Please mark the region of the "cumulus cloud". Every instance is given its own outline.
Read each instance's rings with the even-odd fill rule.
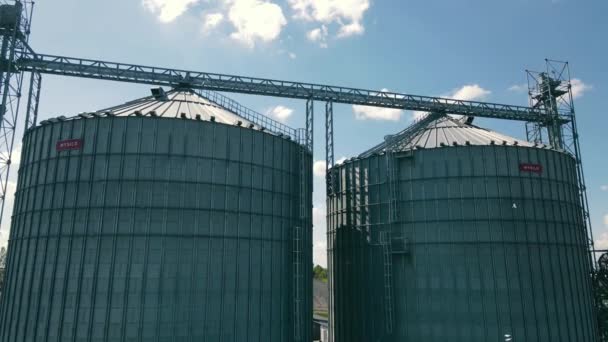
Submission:
[[[387,108],[368,106],[357,105],[353,105],[352,107],[354,115],[357,120],[368,120],[391,121],[399,121],[403,113],[403,110],[391,108]],[[384,92],[388,92],[390,90],[384,88],[380,91]]]
[[[235,29],[229,36],[247,47],[254,47],[257,41],[266,42],[272,41],[278,38],[287,21],[280,6],[270,1],[264,0],[218,0],[218,5],[213,12],[202,15],[202,32],[207,33],[216,28],[225,21],[229,21]],[[196,4],[201,3],[201,0],[141,0],[145,9],[155,14],[162,23],[170,23],[187,11]]]
[[[22,145],[20,144],[14,148],[12,153],[11,154],[11,171],[15,171],[10,173],[16,176],[16,171],[18,170],[22,155]]]
[[[388,108],[373,107],[357,105],[353,105],[353,111],[357,120],[371,120],[394,121],[400,121],[403,111],[398,109]]]
[[[322,160],[317,160],[319,161],[315,161],[313,165],[313,174],[317,177],[325,177],[326,173],[326,161]]]
[[[236,30],[230,36],[235,40],[243,44],[248,47],[253,48],[257,41],[268,42],[272,41],[278,38],[283,28],[288,23],[280,6],[271,2],[259,0],[231,0],[228,12],[228,18]]]
[[[322,160],[319,160],[314,162],[313,167],[313,172],[314,176],[324,179],[325,179],[326,173],[326,161]],[[347,159],[346,157],[342,157],[335,161],[335,165],[339,165],[345,162]]]
[[[459,88],[454,89],[449,93],[440,96],[444,98],[465,101],[478,101],[485,100],[491,93],[491,91],[487,90],[476,84],[469,85],[465,85]],[[412,111],[412,117],[415,121],[419,121],[429,114],[428,112],[420,111]],[[462,117],[460,116],[453,116],[456,117]]]
[[[209,13],[203,16],[203,32],[208,32],[214,29],[222,23],[224,19],[224,15],[221,13]]]
[[[601,250],[607,250],[608,248],[608,232],[602,232],[595,240],[595,248]]]
[[[466,101],[470,101],[483,100],[492,93],[490,91],[485,89],[476,84],[472,84],[470,85],[466,85],[454,90],[448,95],[446,97],[453,99]]]
[[[155,14],[162,23],[168,23],[174,21],[178,17],[185,13],[187,9],[201,0],[142,0],[142,4],[144,8],[151,12]]]
[[[608,185],[602,185],[601,187],[600,185],[600,190],[604,191],[608,191]]]
[[[307,32],[307,39],[313,42],[314,42],[318,43],[320,47],[325,48],[329,47],[328,46],[327,41],[328,34],[328,30],[326,26],[325,25],[321,25],[321,27],[313,29]]]
[[[365,29],[364,28],[359,22],[353,22],[353,23],[340,27],[340,29],[337,36],[339,38],[347,37],[355,35],[359,35],[363,34]]]
[[[576,78],[571,80],[572,92],[573,98],[576,99],[581,97],[588,91],[593,89],[594,88],[590,85],[586,84],[581,80]]]
[[[293,113],[293,109],[280,105],[277,106],[270,109],[266,111],[267,116],[268,116],[280,122],[284,123],[291,117]]]
[[[362,23],[364,15],[370,7],[370,0],[288,0],[289,3],[294,13],[294,18],[310,22],[315,22],[327,25],[331,23],[337,23],[339,27],[337,37],[342,38],[364,34],[365,28]]]

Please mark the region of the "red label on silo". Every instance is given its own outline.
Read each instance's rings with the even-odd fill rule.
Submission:
[[[541,174],[543,171],[543,166],[539,164],[535,164],[525,163],[519,165],[519,168],[521,172],[529,172]]]
[[[58,141],[56,144],[56,150],[60,152],[61,151],[73,150],[77,150],[81,149],[83,144],[83,140],[81,139],[68,139],[70,140],[66,140]]]

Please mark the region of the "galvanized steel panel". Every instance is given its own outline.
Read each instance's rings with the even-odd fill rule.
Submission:
[[[330,320],[333,341],[503,341],[506,333],[512,335],[514,341],[596,341],[587,246],[577,188],[575,161],[566,153],[538,148],[488,145],[421,149],[397,156],[397,221],[389,226],[388,205],[390,197],[385,154],[350,161],[333,169],[339,181],[336,192],[328,197],[328,240],[330,276]],[[394,311],[394,326],[391,334],[385,330],[384,267],[379,232],[389,230],[392,236],[407,239],[407,253],[392,254],[392,288]],[[520,171],[520,163],[542,165],[542,173]]]
[[[0,309],[0,341],[142,341],[293,341],[293,233],[296,226],[303,226],[304,266],[312,264],[311,154],[304,152],[306,169],[301,170],[298,158],[303,147],[286,139],[248,128],[194,120],[129,116],[77,119],[37,127],[26,134],[10,239],[8,277]],[[305,304],[302,309],[304,340],[309,340],[312,322],[311,269],[305,266],[301,279]],[[57,152],[56,141],[82,138],[82,149]],[[299,182],[303,177],[308,191],[303,197],[299,192]],[[303,199],[307,216],[301,222],[299,206]]]

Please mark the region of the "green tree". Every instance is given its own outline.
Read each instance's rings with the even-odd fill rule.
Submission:
[[[326,269],[319,265],[316,265],[313,269],[313,278],[319,280],[326,282],[328,277],[327,269]]]

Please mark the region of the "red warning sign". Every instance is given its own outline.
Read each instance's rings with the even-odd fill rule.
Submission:
[[[521,172],[528,172],[541,174],[543,171],[543,166],[539,164],[536,164],[524,163],[519,165],[519,168]]]
[[[83,144],[83,140],[81,139],[68,139],[70,140],[66,140],[58,141],[56,144],[56,150],[60,152],[61,151],[75,150],[79,150],[82,148]]]

